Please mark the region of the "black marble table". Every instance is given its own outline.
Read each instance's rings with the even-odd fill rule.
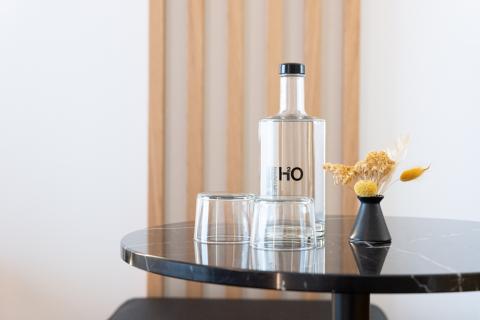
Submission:
[[[387,217],[387,223],[393,239],[391,244],[380,246],[367,243],[352,244],[347,240],[355,217],[329,216],[327,220],[325,238],[318,241],[318,249],[298,251],[269,251],[253,249],[247,245],[203,244],[193,241],[193,223],[176,223],[133,232],[125,236],[121,242],[121,254],[124,261],[145,271],[181,279],[227,285],[293,291],[332,292],[333,314],[336,319],[368,319],[370,293],[425,293],[475,291],[480,289],[480,222],[439,219],[392,217]]]

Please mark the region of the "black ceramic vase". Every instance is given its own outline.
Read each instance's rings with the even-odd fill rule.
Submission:
[[[358,197],[361,203],[350,237],[350,241],[354,242],[359,241],[365,241],[375,243],[391,243],[391,237],[383,215],[380,203],[384,197],[380,195],[379,196],[369,197]]]

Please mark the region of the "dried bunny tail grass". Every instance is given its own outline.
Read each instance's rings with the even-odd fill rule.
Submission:
[[[430,168],[430,165],[426,167],[415,167],[408,170],[403,171],[401,175],[400,176],[400,181],[405,182],[407,182],[416,179],[421,176],[424,172]]]
[[[345,185],[352,181],[357,175],[354,166],[348,166],[341,164],[339,164],[325,163],[323,167],[324,169],[332,174],[333,178],[335,184],[340,184]]]

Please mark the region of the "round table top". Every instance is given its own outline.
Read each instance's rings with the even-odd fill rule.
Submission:
[[[202,244],[193,240],[194,224],[190,222],[171,224],[133,232],[125,236],[121,241],[122,259],[131,265],[149,272],[182,279],[226,285],[282,290],[324,292],[359,293],[421,293],[474,291],[480,289],[480,222],[423,218],[389,217],[385,218],[393,239],[390,245],[374,245],[366,242],[353,244],[347,240],[355,217],[328,216],[326,222],[326,232],[324,240],[319,240],[317,249],[297,251],[277,251],[253,249],[247,244]]]

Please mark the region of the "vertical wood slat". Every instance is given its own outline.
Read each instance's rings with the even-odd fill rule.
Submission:
[[[321,53],[321,1],[317,0],[305,0],[304,9],[304,56],[306,68],[305,91],[305,104],[306,112],[310,115],[319,117],[321,113],[320,97]]]
[[[243,0],[229,0],[227,13],[228,33],[228,48],[227,52],[228,58],[228,94],[227,103],[228,107],[227,146],[227,189],[231,192],[239,192],[244,191],[244,108],[244,33],[243,29],[244,11],[244,7]],[[226,298],[241,298],[242,294],[242,290],[237,288],[226,287]]]
[[[244,7],[243,0],[228,0],[228,95],[227,102],[228,106],[227,147],[227,187],[229,192],[239,192],[244,191],[244,115],[244,33],[243,28],[244,20]]]
[[[204,63],[204,0],[188,0],[187,25],[187,73],[187,151],[187,218],[190,222],[195,219],[196,194],[203,190],[204,179],[203,172],[204,166],[203,161],[203,157],[204,146],[203,139],[204,89],[203,83]],[[203,286],[199,283],[187,282],[187,297],[201,297],[203,293]]]
[[[227,134],[227,188],[229,192],[239,192],[244,191],[244,111],[245,113],[244,101],[244,0],[229,0],[227,12],[228,36],[228,48],[227,52],[228,58],[228,93],[227,103],[228,107]],[[227,298],[241,298],[242,294],[242,289],[231,287],[226,287],[226,294]]]
[[[278,69],[283,57],[282,40],[283,1],[273,0],[267,0],[267,6],[266,10],[267,14],[267,32],[266,36],[267,48],[266,59],[267,101],[267,114],[272,115],[277,113],[279,108],[279,88]]]
[[[282,61],[283,57],[282,36],[283,8],[283,1],[275,0],[267,0],[266,7],[266,11],[267,15],[266,19],[267,23],[266,34],[266,39],[267,49],[266,56],[267,106],[267,115],[273,115],[279,112],[279,78],[278,73],[279,69],[279,65]],[[271,299],[277,299],[281,297],[281,292],[271,290],[265,291],[266,298]]]
[[[321,106],[320,102],[321,88],[320,86],[321,76],[321,7],[322,1],[316,0],[305,0],[304,5],[304,62],[306,66],[305,89],[305,109],[308,114],[313,116],[320,117],[321,115]],[[314,293],[304,293],[303,298],[307,300],[317,300],[321,298],[320,294]]]
[[[164,180],[165,130],[164,126],[165,116],[165,83],[164,79],[165,63],[165,0],[150,0],[149,5],[149,94],[148,149],[148,226],[160,225],[164,223]],[[164,288],[163,277],[149,273],[147,275],[147,296],[162,296],[164,293]]]
[[[343,61],[342,108],[342,158],[344,164],[353,164],[358,160],[359,144],[359,65],[360,43],[360,0],[345,0],[343,10]],[[351,190],[343,187],[342,196],[342,214],[354,214],[357,207],[357,203],[356,198]]]

